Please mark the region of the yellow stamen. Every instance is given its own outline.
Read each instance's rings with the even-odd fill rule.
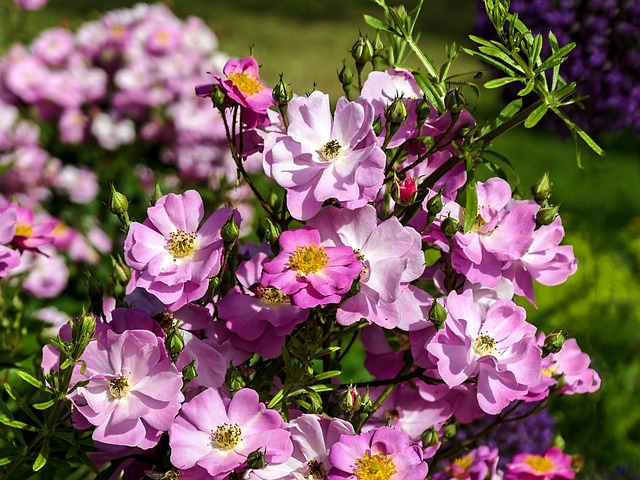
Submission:
[[[130,389],[130,385],[128,379],[123,376],[118,377],[120,378],[114,379],[109,381],[109,390],[112,396],[116,398],[121,398],[125,396],[129,393]]]
[[[495,340],[491,336],[484,334],[477,336],[474,341],[472,347],[477,354],[481,356],[491,355],[495,356],[497,352],[495,345]]]
[[[356,467],[354,470],[354,475],[360,480],[389,480],[392,476],[396,474],[396,467],[393,461],[393,455],[388,455],[379,453],[372,456],[370,452],[366,452],[366,455],[356,460]]]
[[[555,467],[554,462],[550,459],[546,457],[538,455],[528,455],[523,462],[530,466],[538,473],[544,473],[551,472]]]
[[[308,471],[310,478],[318,480],[327,480],[327,473],[323,463],[317,460],[311,460],[307,463]]]
[[[235,72],[227,75],[227,78],[246,95],[251,96],[258,93],[264,89],[256,77],[250,76],[244,72]]]
[[[166,246],[167,249],[175,259],[187,257],[193,253],[195,249],[197,238],[197,234],[192,232],[186,232],[182,230],[178,230],[173,232],[172,232]]]
[[[33,232],[33,230],[32,225],[21,223],[17,223],[16,227],[15,236],[30,237],[32,236]]]
[[[273,305],[278,304],[289,303],[289,296],[280,291],[278,288],[272,287],[266,287],[258,286],[256,289],[256,294],[264,303]]]
[[[337,140],[330,140],[319,150],[323,158],[328,161],[334,159],[338,157],[341,151],[342,147]]]
[[[319,247],[315,244],[311,245],[305,246],[298,246],[290,257],[288,267],[295,270],[304,275],[317,272],[328,263],[328,256],[325,252],[323,247]]]
[[[213,444],[225,450],[231,449],[237,446],[241,439],[241,428],[236,424],[230,424],[224,423],[216,428],[215,432],[212,430],[211,439]]]

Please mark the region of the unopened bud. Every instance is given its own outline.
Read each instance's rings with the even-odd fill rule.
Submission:
[[[248,468],[253,469],[259,469],[263,468],[266,464],[266,458],[265,451],[260,451],[262,450],[258,449],[249,454],[247,458],[247,464]]]
[[[163,196],[163,194],[161,190],[159,181],[156,178],[154,185],[154,189],[152,193],[150,195],[149,200],[150,206],[154,206],[159,199]]]
[[[435,299],[434,300],[428,316],[429,320],[435,325],[436,329],[441,329],[446,319],[447,313],[444,307]]]
[[[423,432],[421,436],[422,443],[423,449],[431,446],[437,445],[439,441],[438,431],[433,427],[431,427]]]
[[[214,85],[210,96],[214,105],[218,110],[223,111],[227,107],[228,103],[228,97],[226,93],[219,85]]]
[[[360,279],[358,276],[352,283],[350,290],[345,294],[346,298],[348,298],[352,297],[356,295],[361,291]]]
[[[546,336],[542,349],[543,353],[543,357],[553,354],[558,353],[563,347],[566,339],[566,335],[562,332],[555,332],[557,333],[552,333]]]
[[[445,96],[445,106],[447,110],[453,113],[458,113],[462,111],[466,106],[466,102],[461,90],[461,89],[456,87],[451,90],[449,90]]]
[[[436,215],[442,211],[443,205],[441,192],[438,192],[438,194],[430,198],[427,202],[427,209],[428,213],[432,215]]]
[[[373,125],[373,130],[376,136],[378,136],[381,134],[382,130],[382,125],[380,116],[378,116],[374,122]]]
[[[384,51],[385,47],[380,38],[379,34],[377,34],[373,44],[374,52],[371,60],[372,64],[373,70],[378,71],[383,71],[387,69],[388,63]]]
[[[236,241],[239,235],[239,228],[235,220],[235,215],[232,214],[228,220],[224,225],[221,230],[221,236],[225,243],[230,244]]]
[[[452,238],[455,234],[461,230],[459,222],[455,219],[451,217],[446,217],[442,222],[441,229],[447,238]]]
[[[183,337],[181,333],[177,327],[171,330],[167,335],[165,341],[165,345],[170,356],[175,361],[185,346],[185,342]]]
[[[71,323],[71,327],[73,350],[73,357],[78,358],[80,357],[89,343],[94,338],[96,327],[96,320],[94,315],[89,312],[85,312],[78,317]]]
[[[127,214],[129,205],[127,197],[123,194],[117,191],[111,183],[111,192],[108,205],[110,211],[114,214],[120,217]]]
[[[91,304],[91,312],[97,315],[101,315],[103,311],[103,301],[104,291],[103,286],[97,279],[92,276],[90,272],[87,271],[86,292]]]
[[[371,43],[366,37],[361,34],[357,42],[353,46],[351,50],[352,55],[356,63],[357,68],[360,70],[364,67],[364,65],[370,61],[373,55],[374,51],[373,47]]]
[[[540,225],[549,225],[555,220],[558,215],[560,204],[559,205],[541,208],[538,212],[536,216],[536,222]]]
[[[285,83],[283,80],[283,74],[280,74],[280,78],[279,81],[273,89],[272,94],[273,99],[278,106],[282,106],[286,105],[290,102],[293,97],[292,89],[289,84]]]
[[[344,86],[352,84],[353,76],[353,72],[347,64],[345,60],[343,60],[343,65],[341,70],[337,72],[338,78],[342,85]]]
[[[270,245],[277,245],[281,232],[280,227],[272,222],[268,217],[266,220],[267,226],[265,230],[265,237],[267,241]]]
[[[450,423],[452,424],[448,424],[444,427],[443,438],[443,439],[448,440],[453,438],[456,434],[457,428],[455,423]]]
[[[198,374],[195,365],[195,358],[182,369],[183,383],[186,387],[192,380],[198,376]]]
[[[225,376],[225,384],[231,392],[235,392],[245,387],[246,383],[239,369],[234,366],[232,362],[231,362]]]
[[[416,201],[417,193],[417,185],[415,180],[411,177],[407,176],[404,180],[395,180],[392,186],[391,194],[394,201],[398,204],[404,206],[412,205]]]
[[[431,113],[431,106],[429,102],[424,97],[423,100],[418,103],[416,107],[417,122],[418,126],[422,126],[425,122]]]
[[[113,269],[112,276],[113,279],[116,284],[125,285],[128,283],[131,278],[131,270],[125,263],[120,255],[118,255],[117,259],[111,256],[112,268]]]
[[[408,114],[407,108],[402,98],[397,96],[391,103],[385,111],[385,117],[388,123],[391,123],[399,125],[407,118]]]
[[[548,199],[551,195],[552,189],[552,184],[549,176],[549,172],[546,172],[540,179],[535,182],[531,189],[533,195],[536,202],[541,203]]]
[[[355,387],[349,386],[345,392],[343,392],[340,398],[340,408],[345,412],[349,414],[353,414],[359,410],[361,406],[361,397],[359,393]]]
[[[366,413],[370,412],[373,406],[373,402],[370,396],[369,387],[367,387],[364,395],[361,400],[361,405],[360,407],[361,411]]]

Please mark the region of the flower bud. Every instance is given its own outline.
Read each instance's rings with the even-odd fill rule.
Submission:
[[[267,226],[265,232],[265,237],[267,241],[270,245],[277,245],[281,232],[280,226],[274,224],[268,217],[266,220]]]
[[[340,408],[345,412],[349,414],[353,414],[359,410],[361,406],[361,397],[359,393],[355,387],[349,386],[346,391],[343,392],[340,397]]]
[[[421,436],[422,444],[423,448],[425,448],[436,445],[439,441],[438,431],[433,427],[431,427],[423,432]]]
[[[545,357],[552,353],[554,354],[559,352],[563,347],[566,339],[566,335],[562,332],[555,332],[557,333],[552,333],[546,336],[542,349],[543,353],[543,357]]]
[[[461,230],[459,222],[455,219],[451,217],[446,217],[442,222],[441,229],[447,238],[452,238],[455,234]]]
[[[150,206],[154,206],[159,199],[163,196],[160,186],[159,182],[156,178],[154,185],[154,189],[152,193],[150,194],[149,201]]]
[[[551,195],[552,189],[552,184],[549,176],[549,172],[546,172],[540,179],[535,182],[531,189],[531,191],[537,203],[541,203],[548,199]]]
[[[239,235],[239,228],[235,220],[235,216],[232,214],[228,220],[224,225],[221,230],[221,236],[226,244],[230,244],[236,241]]]
[[[111,256],[112,268],[113,269],[112,276],[113,279],[116,284],[125,285],[128,283],[131,278],[131,271],[129,267],[124,262],[120,255],[118,255],[117,259]]]
[[[358,40],[354,45],[351,50],[352,55],[356,63],[357,68],[360,70],[364,67],[364,65],[370,61],[373,55],[374,51],[373,47],[370,41],[365,36],[363,37],[361,33]]]
[[[427,202],[427,209],[428,213],[435,216],[442,211],[443,205],[441,191],[438,194],[430,198]]]
[[[423,96],[423,100],[418,103],[416,107],[417,122],[418,126],[422,126],[431,113],[431,106],[429,102]]]
[[[373,406],[373,403],[370,396],[369,387],[367,387],[365,393],[366,394],[362,397],[361,404],[361,411],[365,413],[366,413],[370,412]]]
[[[171,330],[167,335],[165,341],[165,345],[169,354],[174,362],[177,359],[180,353],[185,347],[185,342],[183,337],[178,328],[176,327]]]
[[[214,85],[210,96],[214,105],[218,110],[223,111],[228,104],[228,98],[226,92],[218,85]]]
[[[544,207],[539,210],[536,216],[536,222],[540,225],[549,225],[555,220],[558,215],[560,204],[554,206]]]
[[[395,180],[391,192],[393,200],[399,205],[406,206],[412,205],[416,201],[417,193],[417,185],[415,180],[411,177],[407,176],[404,180]]]
[[[447,110],[453,113],[458,113],[462,111],[466,106],[466,102],[461,90],[461,89],[456,87],[455,89],[449,90],[445,96],[445,106]]]
[[[447,313],[444,307],[435,299],[434,300],[428,316],[429,320],[435,325],[436,329],[441,329],[446,319]]]
[[[373,125],[373,130],[376,136],[378,136],[381,134],[382,130],[382,125],[380,116],[378,116],[374,122]]]
[[[388,123],[391,123],[399,125],[407,118],[408,114],[407,108],[402,98],[397,96],[388,107],[385,111],[385,117]]]
[[[103,311],[103,302],[104,290],[103,285],[88,272],[87,271],[86,292],[89,298],[91,306],[90,308],[92,313],[97,315],[101,315]]]
[[[198,376],[198,374],[195,365],[195,358],[182,369],[183,383],[186,387],[194,378]]]
[[[448,424],[444,427],[443,438],[443,439],[448,440],[453,438],[456,434],[457,428],[455,423],[450,423],[452,424]]]
[[[286,105],[290,102],[293,97],[292,90],[289,84],[288,84],[283,81],[283,74],[280,74],[280,78],[279,81],[273,89],[272,94],[273,99],[278,106],[282,106]]]
[[[353,76],[353,71],[346,65],[346,61],[343,59],[343,65],[341,70],[337,72],[338,78],[343,86],[350,85],[352,84]]]
[[[264,452],[258,449],[249,454],[247,458],[247,464],[248,468],[253,469],[259,469],[263,468],[266,464],[266,458],[265,454],[266,448]]]
[[[373,45],[374,49],[374,53],[372,59],[371,59],[373,70],[378,71],[383,71],[387,69],[388,63],[384,51],[385,47],[380,38],[379,34],[377,32]]]
[[[88,342],[92,340],[95,334],[96,326],[96,320],[94,315],[89,312],[84,312],[71,323],[72,339],[74,344],[79,342],[88,344]]]
[[[235,392],[245,387],[246,383],[239,369],[238,370],[231,361],[230,364],[225,375],[225,384],[231,392]]]
[[[360,278],[356,277],[352,283],[352,284],[349,291],[345,294],[345,297],[348,298],[352,297],[356,295],[361,292]]]
[[[109,197],[108,207],[111,212],[119,217],[124,215],[128,213],[128,208],[129,204],[126,196],[116,190],[112,183],[110,186],[111,190],[110,199]]]

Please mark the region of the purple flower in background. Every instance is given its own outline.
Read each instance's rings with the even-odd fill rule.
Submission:
[[[25,10],[37,10],[43,8],[48,2],[48,0],[13,0],[14,4],[18,7]]]
[[[515,456],[512,462],[507,465],[507,470],[504,476],[505,480],[569,480],[575,478],[575,473],[571,467],[571,456],[563,452],[557,447],[550,447],[542,455],[536,455],[528,453],[521,453]]]
[[[432,476],[433,480],[483,480],[488,479],[492,480],[496,478],[496,472],[498,461],[498,449],[492,448],[482,445],[466,454],[459,457],[453,460],[441,471]]]

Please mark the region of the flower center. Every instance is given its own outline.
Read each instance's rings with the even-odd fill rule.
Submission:
[[[552,377],[557,373],[558,369],[557,365],[554,363],[548,367],[542,370],[542,375],[549,377]]]
[[[129,393],[130,389],[130,385],[128,380],[125,376],[120,376],[120,377],[109,381],[109,390],[112,396],[116,398],[121,398],[125,396]]]
[[[525,458],[524,462],[530,466],[538,473],[544,473],[551,472],[555,467],[554,462],[550,459],[543,456],[535,455],[529,455]]]
[[[170,330],[174,327],[175,319],[172,313],[165,311],[152,316],[160,325],[162,329],[165,333],[169,333]]]
[[[322,269],[328,262],[328,256],[325,252],[323,247],[319,247],[315,244],[311,245],[303,246],[297,246],[295,250],[290,257],[288,267],[293,269],[304,275],[308,275],[310,273],[314,273]]]
[[[338,157],[342,148],[337,140],[330,140],[319,150],[323,158],[328,161],[334,159]]]
[[[475,352],[480,356],[493,355],[494,357],[497,352],[495,345],[495,340],[491,336],[484,334],[477,336],[474,341],[472,347]]]
[[[327,473],[323,463],[317,460],[311,460],[307,462],[309,477],[312,479],[323,480],[327,480]]]
[[[272,287],[267,287],[257,286],[256,289],[256,294],[264,303],[269,304],[281,304],[289,302],[289,296],[280,291],[278,288]]]
[[[453,462],[454,465],[463,471],[464,472],[458,472],[461,473],[466,472],[468,468],[472,465],[473,461],[473,456],[471,453],[464,456],[455,459]]]
[[[33,229],[31,225],[22,223],[17,223],[15,232],[15,236],[27,237],[31,237],[33,233]]]
[[[398,410],[396,409],[389,409],[385,414],[385,419],[388,426],[392,422],[398,419],[399,419],[400,415]]]
[[[167,241],[167,249],[175,259],[183,258],[192,254],[195,249],[197,238],[197,234],[193,232],[186,232],[182,230],[171,232],[170,237]]]
[[[216,428],[215,433],[213,430],[211,436],[212,443],[225,450],[231,449],[238,445],[241,439],[241,428],[236,424],[230,424],[224,423]]]
[[[355,461],[356,467],[354,471],[355,476],[360,480],[389,480],[392,476],[396,474],[396,467],[393,461],[393,455],[388,455],[379,453],[372,456],[369,451],[364,456]]]
[[[235,72],[227,75],[227,79],[231,80],[232,84],[238,88],[244,93],[249,96],[251,96],[265,89],[260,84],[257,78],[249,75],[244,72]]]

